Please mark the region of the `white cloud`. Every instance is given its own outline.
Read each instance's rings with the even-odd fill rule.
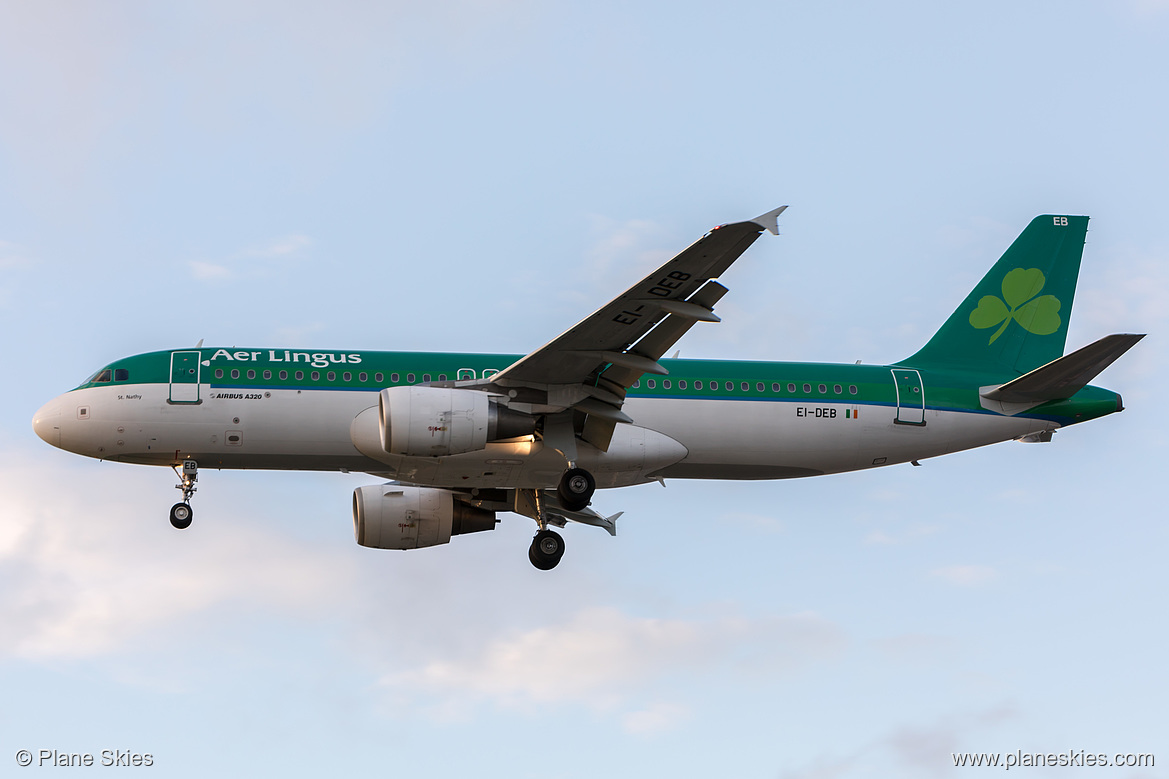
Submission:
[[[313,243],[309,237],[299,234],[294,234],[272,240],[262,246],[246,249],[236,252],[220,262],[193,260],[187,263],[195,280],[214,281],[238,277],[242,275],[263,275],[269,272],[274,262],[285,262],[297,258]]]
[[[691,717],[692,713],[688,707],[667,703],[656,703],[643,710],[629,712],[622,717],[622,726],[626,732],[636,735],[650,735],[674,729]]]
[[[580,704],[603,710],[632,707],[622,718],[627,731],[644,733],[669,728],[683,721],[687,710],[676,704],[658,701],[637,708],[637,703],[665,679],[677,676],[703,676],[728,666],[755,679],[789,673],[811,662],[835,656],[846,643],[839,629],[812,613],[757,619],[729,618],[694,620],[635,617],[613,608],[585,608],[560,624],[509,632],[462,653],[446,651],[417,666],[387,675],[382,682],[401,703],[420,698],[432,707],[431,717],[465,709],[482,700],[504,707],[565,703]]]
[[[293,234],[270,242],[266,245],[241,252],[236,256],[244,258],[280,258],[295,254],[308,247],[313,242],[306,236],[298,234]]]
[[[229,278],[233,275],[232,271],[222,265],[199,261],[190,261],[188,265],[194,278],[201,280],[215,280]]]
[[[0,624],[0,655],[37,660],[102,656],[132,647],[169,642],[169,631],[198,614],[232,604],[249,603],[277,611],[319,610],[325,602],[343,599],[351,576],[344,565],[321,551],[286,537],[270,538],[254,526],[222,525],[213,536],[200,534],[197,526],[179,535],[166,524],[165,508],[132,497],[153,492],[146,479],[168,478],[162,470],[120,468],[117,480],[105,480],[92,467],[39,468],[40,459],[0,455],[0,494],[4,494],[4,519],[0,526]],[[157,521],[151,526],[136,518],[145,516]],[[61,478],[67,480],[70,488],[61,490]]]
[[[941,578],[951,584],[958,586],[970,587],[983,585],[997,578],[999,572],[992,567],[980,565],[954,565],[931,570],[931,575]]]

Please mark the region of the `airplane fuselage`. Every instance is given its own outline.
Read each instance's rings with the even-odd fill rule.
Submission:
[[[480,379],[517,360],[516,356],[389,352],[299,352],[281,349],[200,348],[143,354],[115,362],[81,386],[54,399],[38,412],[33,427],[49,443],[79,454],[112,461],[171,466],[190,458],[209,468],[335,470],[383,474],[415,484],[454,488],[545,487],[557,484],[565,459],[532,435],[489,444],[481,451],[438,457],[411,457],[389,454],[379,445],[378,392],[385,387]],[[623,407],[634,424],[617,426],[607,452],[582,443],[579,463],[595,475],[598,487],[621,487],[661,478],[774,479],[821,475],[901,463],[1038,434],[1121,409],[1118,394],[1088,386],[1072,398],[1011,415],[987,408],[978,391],[988,377],[902,366],[685,360],[662,360],[669,376],[644,377],[632,387]]]

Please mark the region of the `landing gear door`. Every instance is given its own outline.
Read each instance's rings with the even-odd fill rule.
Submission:
[[[170,389],[170,403],[200,403],[199,390],[201,351],[175,351],[171,356]]]
[[[926,424],[924,414],[924,391],[920,374],[916,369],[893,369],[892,373],[894,378],[897,396],[897,412],[893,423],[900,424],[922,426]]]

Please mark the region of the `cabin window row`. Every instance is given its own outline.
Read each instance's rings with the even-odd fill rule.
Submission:
[[[259,371],[252,369],[244,371],[237,369],[226,370],[218,367],[214,373],[215,379],[222,379],[228,376],[232,379],[239,379],[244,376],[251,381],[260,376],[265,380],[272,380],[275,375],[278,380],[287,381],[291,377],[296,381],[304,381],[306,372],[300,370],[293,372],[282,370],[275,373],[270,370]],[[320,381],[324,375],[324,381],[333,382],[337,381],[339,375],[342,382],[348,383],[353,381],[354,373],[346,371],[339,374],[335,371],[322,372],[312,371],[307,373],[310,381]],[[357,382],[364,383],[369,381],[370,373],[360,372],[356,374]],[[385,379],[385,374],[381,372],[373,373],[374,384],[381,384]],[[416,384],[417,374],[408,372],[405,376],[406,383]],[[401,379],[401,374],[395,372],[390,374],[390,384],[398,384]],[[421,382],[426,383],[432,381],[432,374],[426,373],[421,375]],[[437,381],[447,381],[447,374],[438,374]]]
[[[664,379],[659,381],[662,389],[673,389],[676,384],[678,390],[687,390],[692,386],[694,390],[700,391],[705,390],[713,392],[722,391],[733,392],[737,388],[734,381],[711,380],[707,382],[700,380],[689,381],[684,379],[676,380]],[[770,391],[777,394],[783,393],[785,388],[783,382],[771,382]],[[820,396],[829,395],[829,384],[820,383],[814,386]],[[845,387],[839,383],[831,385],[832,394],[841,395],[845,394]],[[795,394],[801,385],[789,381],[786,385],[786,393]],[[741,381],[737,387],[743,392],[750,392],[752,386],[751,382]],[[757,381],[754,385],[755,392],[767,392],[767,383]],[[813,383],[802,383],[803,395],[810,395],[813,391]],[[659,383],[657,379],[649,379],[644,383],[648,389],[656,389]],[[848,394],[857,395],[859,391],[857,385],[851,384],[847,388]],[[635,389],[642,387],[639,379],[631,387]]]

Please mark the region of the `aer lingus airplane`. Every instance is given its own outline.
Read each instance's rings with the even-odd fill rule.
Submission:
[[[411,549],[448,543],[453,535],[494,529],[497,511],[530,516],[539,525],[528,556],[540,570],[555,567],[563,554],[563,539],[553,530],[570,520],[614,530],[618,514],[606,517],[589,508],[595,490],[669,479],[782,479],[836,473],[918,460],[1002,441],[1049,442],[1054,430],[1122,410],[1121,396],[1087,383],[1144,336],[1116,334],[1062,355],[1089,218],[1058,215],[1037,216],[926,345],[914,355],[891,365],[833,364],[661,359],[694,323],[719,321],[712,309],[727,291],[717,280],[766,228],[775,234],[781,207],[753,220],[720,226],[581,322],[527,356],[430,353],[196,347],[146,353],[115,361],[40,409],[32,421],[36,434],[54,446],[97,459],[175,467],[183,495],[169,515],[176,529],[190,525],[198,467],[358,471],[391,481],[354,490],[352,509],[356,540],[365,547]]]

